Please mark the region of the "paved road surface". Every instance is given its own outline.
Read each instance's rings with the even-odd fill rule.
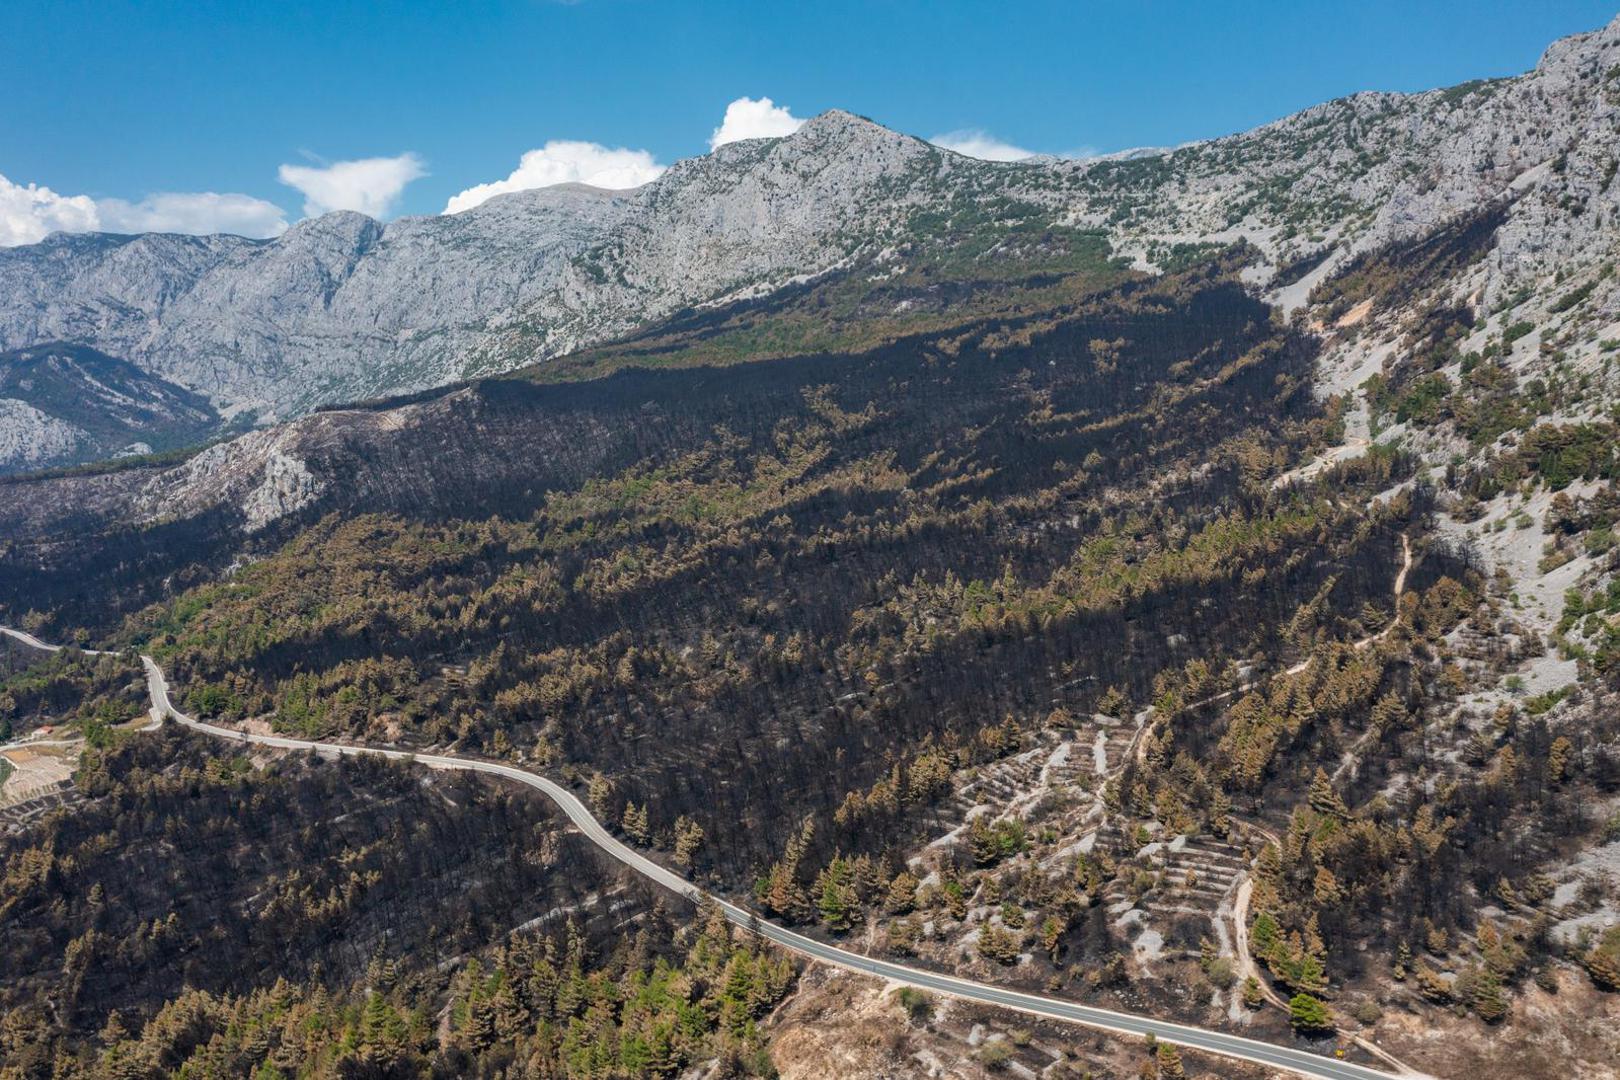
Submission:
[[[1154,1035],[1161,1041],[1325,1080],[1389,1080],[1392,1074],[1302,1050],[1177,1023],[1054,999],[871,958],[827,944],[765,921],[746,909],[714,896],[728,919],[787,949],[842,968],[968,1000],[1132,1036]],[[705,899],[705,891],[621,842],[604,827],[572,792],[547,778],[510,765],[474,759],[248,733],[198,721],[174,708],[164,673],[150,657],[142,656],[154,709],[191,729],[231,742],[344,756],[370,755],[411,762],[435,769],[478,772],[514,780],[544,793],[592,843],[629,868],[669,890],[693,900]],[[0,631],[41,648],[54,648],[22,632],[0,627]]]

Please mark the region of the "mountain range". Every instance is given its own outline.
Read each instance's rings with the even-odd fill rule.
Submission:
[[[1470,282],[1487,305],[1556,273],[1568,279],[1595,270],[1615,238],[1614,129],[1620,92],[1620,25],[1555,43],[1529,74],[1415,94],[1365,93],[1327,103],[1250,132],[1178,148],[1086,161],[987,162],[964,157],[839,110],[816,116],[790,137],[741,141],[679,164],[645,187],[616,193],[570,184],[504,195],[463,213],[380,222],[346,211],[304,221],[273,240],[165,235],[55,235],[36,245],[0,250],[0,349],[62,344],[91,347],[209,401],[222,423],[267,424],[337,403],[416,391],[546,361],[643,330],[675,315],[773,295],[832,276],[880,280],[921,269],[949,279],[964,264],[1032,254],[1053,235],[1100,237],[1139,271],[1155,272],[1200,249],[1246,241],[1259,253],[1247,280],[1286,309],[1357,256],[1482,212],[1503,214],[1488,256]],[[0,409],[0,468],[12,470],[90,460],[110,450],[43,399],[13,385]],[[162,443],[195,434],[185,417]]]

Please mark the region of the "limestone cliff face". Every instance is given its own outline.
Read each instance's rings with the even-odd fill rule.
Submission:
[[[17,399],[0,399],[0,460],[25,468],[35,468],[72,457],[80,446],[80,433],[71,425]]]
[[[598,341],[686,306],[729,297],[760,294],[809,276],[877,257],[886,245],[902,239],[913,212],[947,200],[975,176],[998,171],[998,166],[959,157],[845,112],[833,111],[817,116],[791,137],[732,143],[705,157],[681,162],[641,192],[621,223],[569,265],[559,285],[522,312],[521,326],[539,332],[539,351],[549,356]],[[514,335],[499,341],[495,354],[501,367],[526,362],[523,337]]]
[[[1612,182],[1620,104],[1620,28],[1620,19],[1603,29],[1552,44],[1535,69],[1521,76],[1413,94],[1363,93],[1326,103],[1254,130],[1156,155],[1066,166],[1085,191],[1070,212],[1109,228],[1118,244],[1144,254],[1156,243],[1246,238],[1281,261],[1310,251],[1329,251],[1337,264],[1355,252],[1429,234],[1447,222],[1501,201],[1513,204],[1491,257],[1493,289],[1515,286],[1549,270],[1602,259],[1615,234],[1620,192]]]
[[[35,246],[0,251],[0,342],[17,346],[57,340],[86,342],[212,398],[224,410],[271,420],[296,415],[322,402],[439,384],[459,376],[464,358],[498,320],[559,273],[562,264],[584,241],[622,215],[627,200],[618,194],[571,185],[501,197],[465,214],[379,223],[356,213],[336,213],[301,223],[274,241],[253,241],[232,237],[134,236],[55,236]]]

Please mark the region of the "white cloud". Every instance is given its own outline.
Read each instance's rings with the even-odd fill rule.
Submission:
[[[977,159],[993,161],[1018,161],[1038,156],[1038,152],[1029,150],[998,138],[982,129],[958,129],[928,139],[931,144]],[[1049,153],[1043,156],[1068,160],[1084,160],[1098,157],[1098,151],[1091,146],[1079,146],[1073,149]]]
[[[279,181],[300,191],[305,197],[303,208],[305,214],[312,217],[336,210],[353,210],[379,219],[391,213],[406,185],[426,174],[425,164],[417,154],[408,152],[394,157],[383,157],[334,162],[319,166],[282,164],[278,171]]]
[[[35,243],[54,231],[81,232],[98,228],[98,216],[95,202],[87,196],[63,196],[49,188],[31,184],[19,186],[0,174],[0,247]]]
[[[743,97],[733,101],[728,105],[720,126],[713,131],[709,143],[711,150],[728,143],[746,139],[787,136],[795,133],[805,122],[793,116],[787,106],[776,106],[768,96],[757,99]]]
[[[117,198],[97,201],[102,230],[127,233],[160,232],[200,235],[226,233],[257,238],[277,236],[287,228],[284,211],[270,202],[243,194],[195,193],[156,193],[134,204]]]
[[[169,232],[201,235],[224,232],[259,238],[277,235],[287,227],[283,210],[268,202],[242,194],[194,193],[157,193],[135,203],[113,198],[97,200],[85,195],[65,196],[37,184],[19,185],[0,175],[0,247],[36,243],[52,232]]]
[[[648,151],[608,147],[589,141],[551,140],[540,148],[524,152],[517,168],[504,180],[477,185],[454,196],[447,203],[444,213],[455,213],[470,209],[497,195],[570,182],[576,182],[602,188],[619,189],[638,187],[658,177],[665,170]]]
[[[935,145],[974,158],[993,161],[1016,161],[1034,156],[1034,152],[1001,140],[980,129],[963,129],[937,135],[928,140]]]

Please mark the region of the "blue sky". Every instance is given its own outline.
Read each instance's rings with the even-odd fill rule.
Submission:
[[[1144,0],[1084,3],[844,2],[687,2],[683,0],[444,0],[434,3],[163,3],[128,0],[5,0],[0,15],[0,176],[84,201],[59,208],[101,225],[168,220],[153,194],[210,192],[244,196],[262,217],[268,202],[288,220],[349,200],[382,213],[438,213],[461,191],[509,177],[522,154],[556,139],[643,151],[623,175],[704,152],[730,101],[768,96],[800,119],[839,106],[922,137],[975,128],[1018,148],[1056,153],[1174,143],[1236,131],[1358,89],[1412,90],[1526,70],[1551,39],[1602,25],[1615,15],[1616,1],[1304,0]],[[338,176],[320,170],[359,159],[390,163]]]

